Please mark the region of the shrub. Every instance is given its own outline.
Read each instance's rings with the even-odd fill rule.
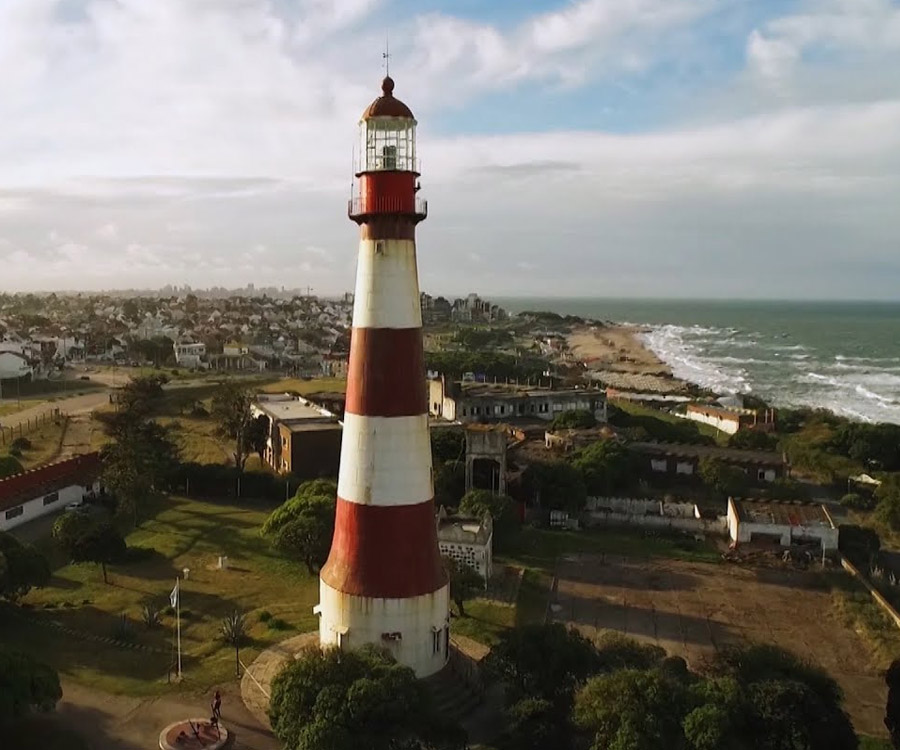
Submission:
[[[10,447],[10,452],[15,449],[21,452],[22,451],[30,450],[33,447],[31,441],[27,438],[22,436],[15,439],[11,442]]]
[[[23,453],[21,449],[15,446],[11,446],[9,449],[9,455],[16,458],[21,458]]]
[[[159,603],[151,601],[142,605],[141,610],[141,617],[143,622],[148,629],[154,629],[161,624],[161,619],[162,609]]]
[[[875,498],[867,495],[862,495],[855,493],[847,493],[841,498],[840,503],[843,507],[855,510],[863,510],[868,511],[874,509],[876,504]]]
[[[291,625],[284,620],[280,618],[271,618],[268,622],[268,629],[276,631],[283,631],[291,629]]]
[[[134,627],[125,614],[123,613],[117,621],[112,630],[111,637],[118,641],[128,643],[134,642],[136,638]]]
[[[272,614],[267,610],[262,610],[258,615],[258,622],[266,623],[272,620]]]

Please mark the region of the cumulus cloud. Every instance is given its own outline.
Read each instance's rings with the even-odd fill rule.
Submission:
[[[431,212],[420,233],[422,287],[436,292],[729,295],[892,296],[900,286],[895,240],[900,236],[900,92],[883,70],[900,52],[900,10],[890,0],[807,0],[789,15],[754,21],[735,42],[747,65],[724,84],[733,98],[712,113],[686,71],[685,115],[617,133],[567,127],[566,114],[508,133],[481,135],[478,118],[513,95],[541,98],[561,89],[584,91],[584,107],[609,108],[596,87],[612,80],[635,103],[647,77],[682,65],[686,38],[702,46],[704,22],[725,11],[714,0],[580,0],[504,23],[456,15],[452,4],[438,13],[376,0],[8,0],[0,5],[0,197],[0,288],[112,287],[171,283],[310,286],[323,293],[352,288],[356,228],[345,217],[356,119],[376,92],[385,27],[390,26],[397,92],[419,115],[423,181]],[[435,128],[448,113],[471,112],[472,128]]]

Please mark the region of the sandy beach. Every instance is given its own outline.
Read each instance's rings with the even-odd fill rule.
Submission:
[[[685,391],[686,383],[673,378],[671,369],[643,344],[639,335],[645,330],[637,326],[611,324],[607,326],[588,326],[574,329],[567,337],[568,346],[573,356],[585,364],[588,370],[593,372],[596,380],[614,388],[661,393],[675,393]]]

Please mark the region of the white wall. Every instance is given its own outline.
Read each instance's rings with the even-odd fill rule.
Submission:
[[[67,504],[81,499],[86,492],[83,485],[71,485],[59,491],[59,500],[44,507],[43,502],[44,497],[52,493],[44,493],[37,497],[24,502],[21,506],[23,510],[22,514],[9,519],[5,518],[11,509],[0,511],[0,530],[7,531],[39,517],[62,510]],[[99,482],[95,482],[93,486],[94,492],[99,491]]]
[[[688,419],[710,425],[723,432],[729,434],[735,434],[739,428],[739,421],[734,418],[723,418],[722,416],[705,414],[690,410],[685,414]]]
[[[398,662],[413,669],[418,677],[425,677],[440,671],[448,661],[449,621],[449,587],[445,586],[434,593],[403,599],[370,598],[345,594],[332,588],[320,580],[320,604],[313,610],[320,615],[320,644],[354,650],[368,643],[386,647]],[[399,633],[399,639],[385,640],[383,634]]]

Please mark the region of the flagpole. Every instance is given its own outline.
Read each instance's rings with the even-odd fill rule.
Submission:
[[[182,677],[182,666],[181,643],[180,618],[180,578],[176,577],[176,617],[177,639],[177,658],[178,676],[180,680]]]

